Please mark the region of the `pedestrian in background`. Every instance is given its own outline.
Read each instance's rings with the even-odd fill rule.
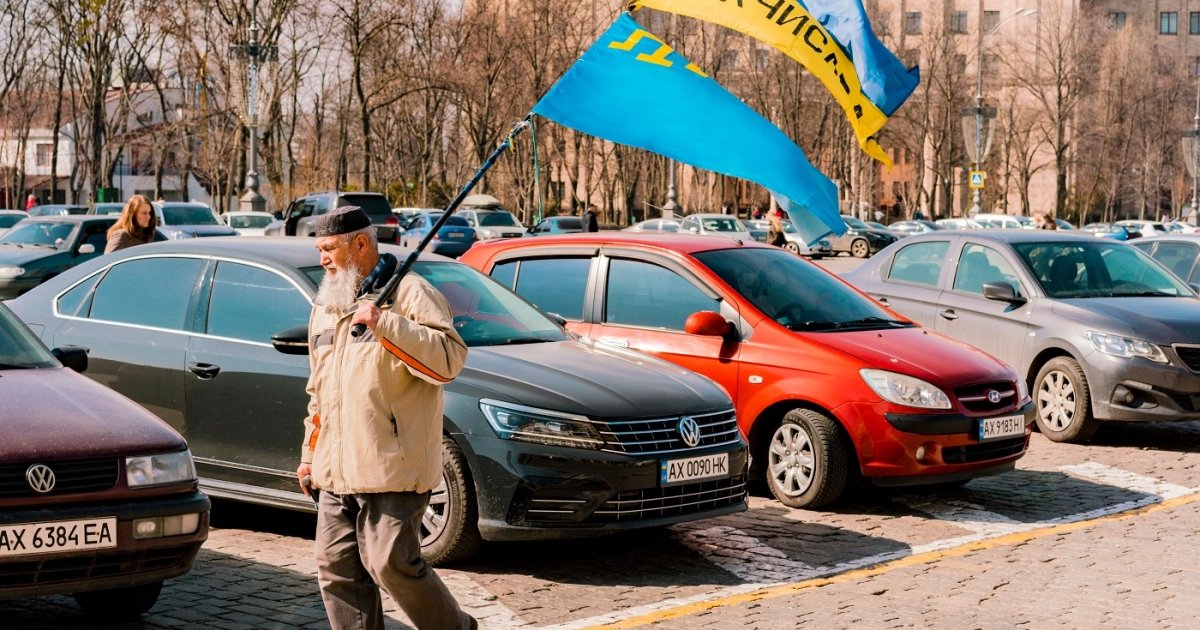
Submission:
[[[767,218],[768,222],[767,243],[773,245],[780,247],[784,247],[787,241],[783,224],[784,218],[784,211],[780,208],[776,208],[769,212]]]
[[[107,232],[107,243],[105,249],[106,254],[133,246],[145,244],[153,241],[156,232],[157,220],[150,202],[143,195],[133,195],[126,203],[117,221]]]
[[[298,473],[302,490],[317,500],[316,556],[320,592],[332,628],[384,628],[380,589],[386,590],[419,629],[475,629],[476,621],[462,610],[442,581],[421,556],[419,532],[430,494],[442,479],[443,385],[460,373],[467,356],[467,346],[454,329],[452,312],[445,298],[417,273],[405,275],[391,303],[378,308],[372,299],[399,266],[391,254],[380,255],[370,217],[360,208],[347,205],[323,216],[316,223],[316,246],[325,272],[310,317],[310,376],[306,390],[310,397]],[[350,329],[361,322],[367,330],[355,339]]]
[[[27,197],[24,210],[28,212],[38,205],[39,201],[36,196],[31,193]]]
[[[584,215],[584,232],[599,232],[598,217],[598,211],[595,205],[590,205]]]
[[[1040,229],[1049,230],[1057,230],[1058,226],[1052,215],[1048,213],[1042,215]]]

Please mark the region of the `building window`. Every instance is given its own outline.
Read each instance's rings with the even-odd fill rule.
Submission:
[[[728,50],[723,53],[722,63],[722,67],[726,69],[734,69],[737,67],[738,57],[738,51]]]
[[[1110,25],[1115,29],[1124,29],[1126,22],[1126,12],[1109,12]]]
[[[49,167],[51,163],[52,151],[53,145],[40,143],[35,145],[35,153],[36,165],[39,167]]]
[[[1194,35],[1200,34],[1200,12],[1190,12],[1189,17],[1189,34]]]
[[[1189,76],[1193,78],[1200,77],[1200,56],[1195,56],[1190,59],[1189,70]]]
[[[922,16],[921,12],[905,12],[904,31],[907,34],[921,34],[922,30]]]
[[[1000,22],[1000,11],[984,11],[982,27],[985,32],[989,32],[997,28]]]
[[[958,34],[964,34],[968,32],[967,19],[967,12],[963,11],[955,11],[951,13],[949,24],[949,29],[951,33]]]
[[[1160,34],[1173,35],[1177,34],[1178,30],[1178,12],[1160,12]]]

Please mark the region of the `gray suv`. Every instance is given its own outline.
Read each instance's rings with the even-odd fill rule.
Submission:
[[[398,243],[402,230],[399,219],[393,214],[388,199],[380,193],[327,191],[329,192],[312,193],[292,201],[286,209],[276,215],[278,220],[265,227],[265,236],[315,236],[314,224],[317,218],[339,207],[348,206],[359,206],[367,213],[375,227],[378,240],[383,243]]]

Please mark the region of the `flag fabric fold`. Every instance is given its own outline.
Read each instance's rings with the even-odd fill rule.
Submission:
[[[861,148],[875,159],[890,166],[892,161],[875,138],[893,112],[903,103],[916,87],[919,77],[916,69],[908,71],[874,35],[860,0],[632,0],[633,8],[647,7],[715,23],[755,38],[774,47],[802,65],[827,88],[843,109],[853,128]]]
[[[642,27],[627,14],[622,14],[532,108],[534,113],[581,132],[621,144],[642,148],[697,167],[755,182],[790,199],[816,220],[803,222],[802,234],[810,243],[829,233],[842,234],[846,228],[838,212],[837,191],[833,183],[810,163],[804,153],[786,135],[698,68]]]

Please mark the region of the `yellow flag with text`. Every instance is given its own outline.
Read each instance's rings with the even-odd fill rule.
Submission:
[[[854,62],[841,43],[809,10],[801,1],[793,0],[633,0],[630,6],[634,8],[645,7],[716,23],[768,43],[801,64],[831,92],[848,117],[861,148],[874,158],[890,167],[892,162],[875,137],[889,118],[865,92]]]

